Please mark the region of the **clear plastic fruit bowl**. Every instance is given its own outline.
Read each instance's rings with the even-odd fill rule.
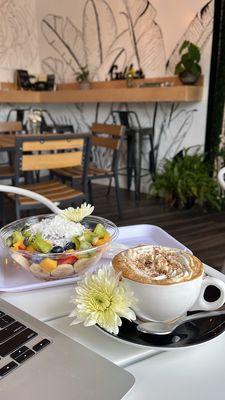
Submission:
[[[95,265],[101,258],[104,253],[116,239],[119,233],[118,229],[114,223],[106,219],[96,216],[90,216],[85,218],[82,222],[85,228],[93,230],[98,223],[103,224],[110,236],[110,238],[108,242],[86,250],[71,250],[68,252],[64,251],[63,253],[45,253],[33,252],[26,250],[13,250],[7,246],[10,254],[14,261],[21,266],[34,275],[36,278],[47,281],[52,280],[62,279],[70,277],[75,277],[79,279],[86,272],[90,270],[94,270]],[[15,230],[19,230],[26,224],[31,225],[40,221],[45,218],[53,218],[55,214],[46,214],[48,215],[43,215],[25,218],[11,223],[7,225],[0,230],[1,238],[5,244],[7,240]]]

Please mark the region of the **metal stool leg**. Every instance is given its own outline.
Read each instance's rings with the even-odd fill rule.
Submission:
[[[109,196],[110,194],[112,182],[112,177],[110,177],[109,180],[109,184],[107,190],[106,196]]]
[[[92,188],[92,186],[91,179],[88,179],[88,202],[91,204],[93,204]]]
[[[141,131],[136,131],[135,134],[135,201],[139,201],[140,199],[140,193],[141,175],[141,159],[142,141],[142,136],[140,132]]]
[[[119,181],[117,171],[114,176],[115,182],[115,188],[116,196],[117,206],[119,218],[122,218],[122,209],[120,193]]]
[[[127,188],[129,191],[131,186],[133,173],[134,167],[134,161],[135,153],[134,155],[135,149],[135,141],[134,132],[130,130],[127,133]]]
[[[4,208],[4,194],[2,193],[0,193],[0,208],[1,218],[2,226],[4,226],[6,222]]]

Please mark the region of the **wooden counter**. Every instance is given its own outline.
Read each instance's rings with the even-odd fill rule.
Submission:
[[[197,84],[193,85],[183,85],[177,77],[166,77],[164,78],[147,79],[140,81],[133,81],[136,86],[144,82],[168,82],[172,86],[139,87],[127,88],[125,81],[117,81],[95,82],[91,82],[91,88],[87,90],[80,90],[78,84],[72,83],[58,85],[57,91],[28,91],[16,90],[0,91],[0,103],[47,104],[60,104],[83,103],[135,103],[158,102],[196,102],[201,101],[203,90],[203,77],[200,78]]]

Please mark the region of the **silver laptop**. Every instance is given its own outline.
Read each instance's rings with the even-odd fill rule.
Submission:
[[[0,400],[38,400],[42,399],[47,400],[120,400],[130,390],[134,383],[134,377],[126,371],[50,327],[4,301],[0,299]]]

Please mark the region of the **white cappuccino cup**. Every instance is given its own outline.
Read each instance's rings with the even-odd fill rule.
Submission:
[[[201,261],[191,254],[175,249],[147,246],[140,247],[127,250],[116,255],[112,262],[114,269],[122,274],[124,282],[133,292],[137,302],[133,309],[139,319],[145,321],[151,320],[156,321],[170,321],[178,318],[184,315],[189,311],[200,310],[209,311],[216,310],[224,304],[225,300],[225,283],[221,280],[209,276],[205,276],[204,267]],[[218,288],[220,292],[220,296],[216,301],[210,302],[204,299],[204,295],[205,291],[208,286],[214,286]],[[145,249],[148,255],[147,262],[142,269]],[[154,269],[152,266],[155,261]],[[153,256],[150,252],[154,252]]]

